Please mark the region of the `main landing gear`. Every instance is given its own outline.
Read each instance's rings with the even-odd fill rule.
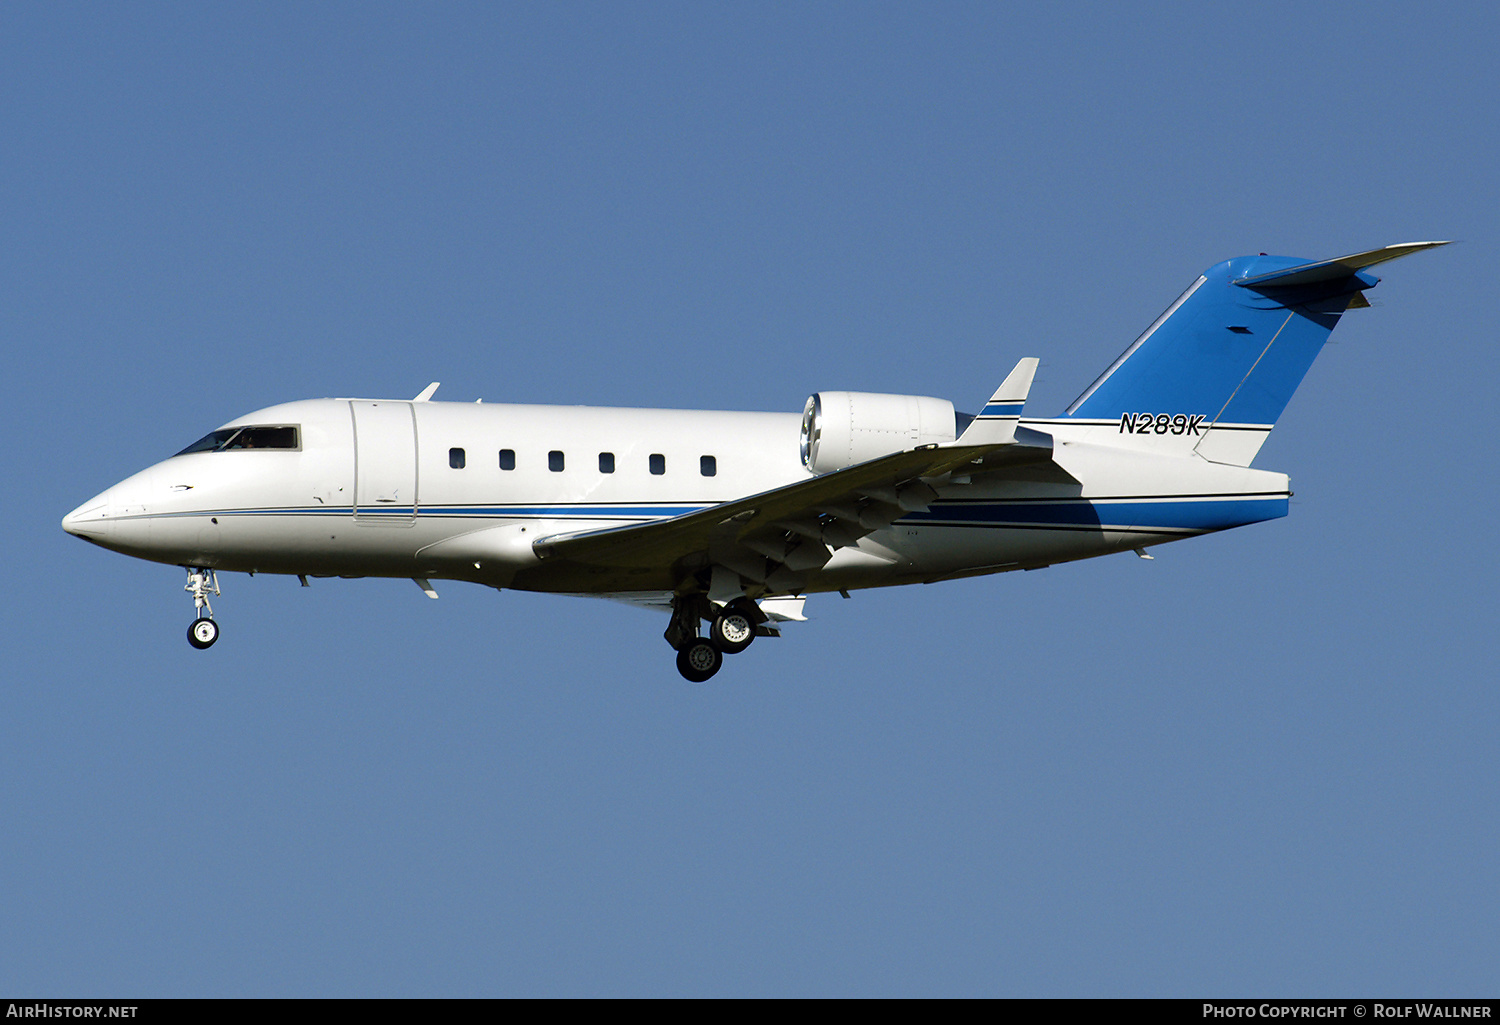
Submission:
[[[737,654],[749,647],[756,635],[756,620],[751,618],[750,614],[732,606],[723,609],[713,619],[710,629],[710,636],[712,640],[724,654]]]
[[[759,632],[767,632],[760,626],[767,618],[749,598],[741,598],[725,606],[715,607],[703,594],[680,596],[674,600],[672,618],[664,637],[677,651],[676,665],[681,675],[690,682],[702,683],[714,676],[722,666],[724,656],[737,654],[749,647]],[[706,619],[710,624],[707,638],[700,635],[700,623]]]
[[[722,666],[723,654],[713,641],[701,637],[693,639],[678,651],[676,659],[677,668],[681,675],[690,682],[699,683],[705,682],[717,673]]]
[[[188,641],[194,648],[205,649],[213,645],[219,637],[219,628],[214,619],[208,596],[210,592],[216,596],[221,594],[214,570],[192,567],[185,567],[189,579],[184,589],[193,595],[197,617],[190,625],[187,632]]]

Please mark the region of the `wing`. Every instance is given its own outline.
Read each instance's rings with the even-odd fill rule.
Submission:
[[[1019,363],[956,442],[923,446],[886,455],[755,495],[655,522],[543,537],[531,545],[553,589],[574,587],[585,592],[637,591],[661,587],[678,592],[690,577],[717,603],[746,594],[796,594],[803,590],[809,573],[825,566],[837,548],[847,546],[911,513],[924,510],[938,497],[936,487],[957,475],[992,474],[1052,460],[1051,436],[1019,427],[1020,415],[1038,363],[1030,356]]]
[[[568,562],[590,580],[592,588],[613,589],[613,579],[636,587],[667,569],[671,587],[704,570],[714,577],[709,596],[736,594],[743,581],[753,581],[763,593],[794,593],[802,588],[808,572],[824,566],[835,550],[888,525],[907,513],[925,509],[938,496],[934,486],[954,474],[992,473],[1051,460],[1051,436],[1020,428],[1008,443],[931,445],[878,458],[766,492],[651,523],[540,538],[532,548],[548,570]],[[726,585],[719,579],[720,568],[740,578]]]

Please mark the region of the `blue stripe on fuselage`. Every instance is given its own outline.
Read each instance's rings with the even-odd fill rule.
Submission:
[[[896,522],[911,525],[1012,527],[1110,530],[1157,529],[1186,532],[1207,532],[1287,516],[1288,495],[1263,496],[1217,496],[1150,499],[1060,499],[939,501],[925,511],[909,513]],[[414,511],[417,517],[484,518],[488,519],[541,518],[584,520],[632,519],[650,522],[694,512],[707,506],[626,505],[576,505],[547,506],[420,506]],[[207,516],[351,516],[349,507],[284,507],[257,509],[211,510],[143,515],[137,518]],[[382,507],[358,509],[358,515],[413,516],[411,507]]]
[[[910,514],[901,521],[934,525],[968,525],[1082,528],[1127,530],[1136,528],[1196,532],[1214,531],[1285,516],[1288,511],[1288,497],[1131,501],[1087,500],[1062,501],[937,503],[924,512]]]

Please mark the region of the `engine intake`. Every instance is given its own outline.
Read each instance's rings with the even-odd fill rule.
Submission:
[[[801,455],[804,465],[814,473],[822,474],[885,455],[922,445],[955,441],[957,434],[955,409],[951,402],[934,397],[840,391],[815,393],[806,402],[801,431]]]

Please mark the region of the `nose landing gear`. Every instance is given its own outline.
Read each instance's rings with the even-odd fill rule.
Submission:
[[[208,596],[210,592],[216,596],[221,594],[214,570],[194,567],[185,567],[188,579],[184,589],[193,595],[197,618],[190,624],[187,633],[189,643],[196,649],[205,649],[213,645],[219,636],[219,628],[214,619]]]

